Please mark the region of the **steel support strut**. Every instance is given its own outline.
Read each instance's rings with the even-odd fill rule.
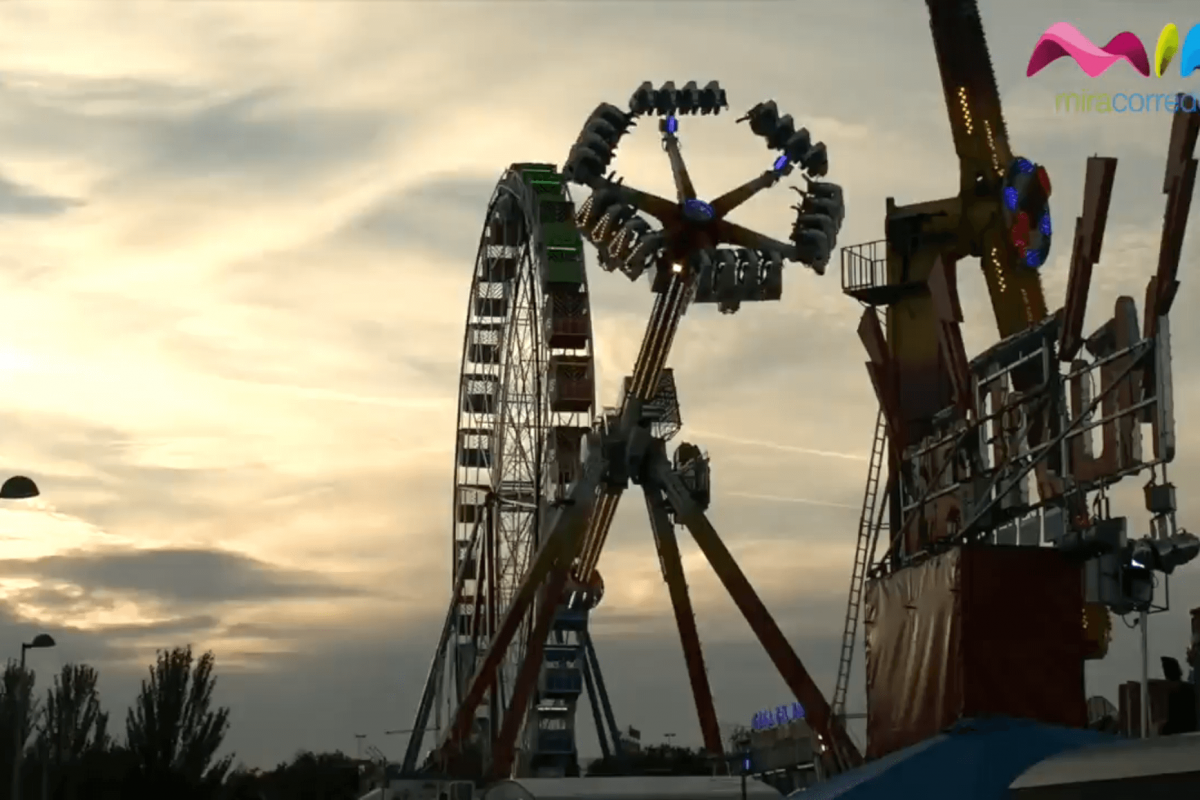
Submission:
[[[601,709],[597,686],[592,674],[591,663],[589,656],[585,649],[582,660],[581,669],[597,734],[599,744],[603,759],[610,759],[612,752],[609,747],[607,731]]]
[[[842,770],[862,764],[862,757],[838,720],[833,718],[830,706],[711,524],[673,469],[665,454],[657,453],[651,466],[651,474],[661,485],[676,514],[676,519],[685,525],[765,650],[783,679],[803,707],[811,726],[829,749]]]
[[[403,774],[411,774],[415,769],[431,712],[435,701],[450,638],[455,622],[455,611],[469,572],[467,567],[479,539],[484,520],[480,519],[475,525],[465,549],[455,556],[461,558],[457,566],[455,581],[450,604],[430,667],[403,762],[402,769]],[[490,495],[486,501],[488,509],[494,502],[494,497]]]
[[[555,568],[544,588],[542,599],[522,663],[515,682],[512,697],[499,734],[495,742],[492,755],[492,775],[496,778],[507,777],[511,771],[516,750],[516,740],[528,715],[529,707],[543,660],[544,648],[569,576],[569,562]]]
[[[585,661],[593,677],[600,705],[608,731],[613,743],[613,748],[619,763],[623,763],[626,754],[623,746],[610,699],[604,681],[598,658],[589,632],[585,629],[581,633],[581,639],[584,649]]]
[[[598,484],[607,466],[596,447],[591,447],[579,481],[572,486],[567,498],[551,519],[547,535],[535,555],[488,647],[485,657],[472,678],[466,693],[457,708],[440,745],[443,756],[447,755],[469,737],[477,709],[488,689],[499,682],[495,680],[496,671],[536,598],[539,589],[555,567],[568,568],[580,544]]]
[[[647,485],[642,486],[650,522],[673,609],[706,751],[713,757],[723,757],[723,748],[710,685],[708,680],[700,641],[677,540],[662,490],[656,485]]]

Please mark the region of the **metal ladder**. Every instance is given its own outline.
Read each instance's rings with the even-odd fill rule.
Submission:
[[[877,533],[877,512],[882,466],[886,459],[887,447],[887,432],[884,412],[882,406],[878,413],[858,529],[858,533],[843,634],[838,673],[832,703],[832,713],[837,717],[844,718],[846,700],[861,609],[865,575],[872,557]]]

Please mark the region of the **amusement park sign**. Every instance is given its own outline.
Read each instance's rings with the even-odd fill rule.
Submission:
[[[790,722],[805,719],[805,712],[803,707],[799,702],[794,702],[789,705],[785,704],[772,709],[763,710],[755,714],[751,723],[751,729],[755,731],[764,730],[784,725]]]

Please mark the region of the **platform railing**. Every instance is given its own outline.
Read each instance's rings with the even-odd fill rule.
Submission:
[[[853,295],[862,291],[887,286],[886,240],[877,240],[840,248],[843,293]]]

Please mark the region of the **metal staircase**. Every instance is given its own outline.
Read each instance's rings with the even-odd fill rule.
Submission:
[[[887,453],[887,433],[884,412],[881,406],[878,413],[865,487],[847,606],[837,679],[832,701],[833,715],[844,718],[846,700],[861,609],[865,577],[874,553],[881,520],[878,516],[879,499],[882,469]]]

